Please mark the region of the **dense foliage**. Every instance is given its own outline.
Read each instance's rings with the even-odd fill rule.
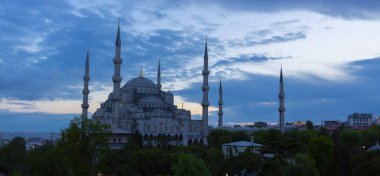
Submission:
[[[25,151],[25,140],[16,136],[9,145],[0,148],[0,173],[11,175],[93,175],[100,173],[107,175],[218,175],[248,175],[254,173],[261,176],[278,175],[350,176],[359,175],[378,175],[380,171],[379,167],[380,161],[380,151],[366,151],[369,147],[375,145],[380,138],[380,128],[376,125],[364,131],[357,131],[350,129],[339,129],[330,134],[325,128],[315,129],[311,128],[301,131],[289,131],[282,135],[278,130],[260,130],[252,133],[240,132],[232,132],[221,129],[211,130],[208,139],[209,145],[205,147],[201,146],[191,146],[187,147],[166,145],[158,147],[142,147],[142,140],[140,135],[134,134],[123,150],[110,150],[107,145],[108,127],[92,121],[82,121],[76,119],[71,122],[69,127],[61,132],[61,137],[55,144],[49,143],[30,151]],[[252,135],[256,143],[264,144],[261,153],[274,154],[273,159],[254,153],[246,152],[236,157],[224,156],[221,149],[221,144],[241,140],[249,141]]]

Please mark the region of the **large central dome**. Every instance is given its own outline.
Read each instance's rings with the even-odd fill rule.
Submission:
[[[133,87],[133,88],[137,87],[148,88],[157,88],[157,85],[152,81],[146,78],[139,76],[139,77],[132,79],[129,81],[123,86],[124,88],[129,87]]]

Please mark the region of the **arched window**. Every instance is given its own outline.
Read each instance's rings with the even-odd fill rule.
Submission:
[[[146,133],[144,136],[144,141],[148,141],[148,135]]]
[[[154,139],[154,138],[152,134],[150,134],[149,137],[149,141],[155,140]]]

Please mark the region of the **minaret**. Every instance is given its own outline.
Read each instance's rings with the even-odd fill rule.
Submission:
[[[284,84],[282,71],[282,67],[281,65],[280,78],[280,84],[279,99],[280,105],[278,109],[279,113],[279,124],[280,130],[283,135],[284,132],[284,116],[285,108],[284,101],[285,97],[284,90]]]
[[[203,83],[202,87],[203,95],[203,99],[201,103],[202,107],[202,127],[203,125],[202,134],[204,139],[204,143],[207,145],[208,126],[208,106],[209,108],[208,93],[209,89],[208,82],[208,78],[210,71],[209,73],[208,66],[208,56],[207,43],[207,39],[206,37],[204,56],[204,67],[202,72],[203,78]]]
[[[142,78],[144,77],[143,74],[142,66],[140,66],[140,68],[139,77]]]
[[[162,88],[161,82],[161,78],[160,63],[160,58],[158,64],[157,79],[157,85],[159,90],[161,91],[161,86]]]
[[[84,87],[82,91],[83,97],[83,102],[81,106],[82,108],[82,121],[85,120],[87,120],[87,115],[89,106],[88,101],[88,96],[90,91],[89,91],[88,87],[90,78],[89,75],[89,50],[87,50],[86,60],[85,67],[85,73],[83,79],[84,83]]]
[[[222,128],[223,126],[223,105],[222,90],[222,84],[221,79],[220,77],[219,92],[219,99],[218,103],[219,107],[218,117],[219,115],[218,124],[218,128]]]
[[[117,125],[119,118],[119,112],[121,96],[120,93],[120,84],[122,80],[122,78],[120,74],[120,68],[122,63],[121,52],[121,48],[120,29],[120,24],[118,24],[117,34],[116,41],[115,46],[116,44],[115,55],[115,56],[113,60],[115,66],[114,69],[114,74],[112,78],[114,84],[113,89],[112,95],[113,107],[113,114],[112,125]]]

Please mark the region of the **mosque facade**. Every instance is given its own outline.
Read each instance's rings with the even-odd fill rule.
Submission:
[[[121,87],[122,78],[120,74],[120,70],[122,62],[121,53],[120,25],[118,27],[116,41],[116,45],[115,56],[113,60],[114,65],[113,86],[113,90],[92,116],[92,120],[98,120],[100,123],[109,125],[113,135],[109,139],[109,143],[112,148],[121,148],[129,141],[131,136],[136,133],[142,136],[144,145],[150,145],[154,146],[166,144],[177,145],[183,145],[202,144],[207,145],[207,137],[209,128],[208,123],[208,90],[209,92],[208,79],[209,74],[208,65],[208,57],[207,42],[206,40],[204,55],[204,66],[202,71],[203,79],[203,84],[201,88],[203,94],[202,105],[202,120],[192,120],[190,111],[182,108],[178,108],[174,103],[174,96],[172,92],[163,90],[161,82],[161,71],[160,62],[158,63],[157,76],[156,82],[144,77],[142,69],[137,77],[129,80]],[[87,53],[84,81],[82,113],[82,117],[87,119],[88,99],[89,89],[88,91],[89,79],[89,54]],[[219,116],[219,126],[222,126],[222,99],[219,102],[220,107]],[[222,93],[220,87],[220,99]]]

